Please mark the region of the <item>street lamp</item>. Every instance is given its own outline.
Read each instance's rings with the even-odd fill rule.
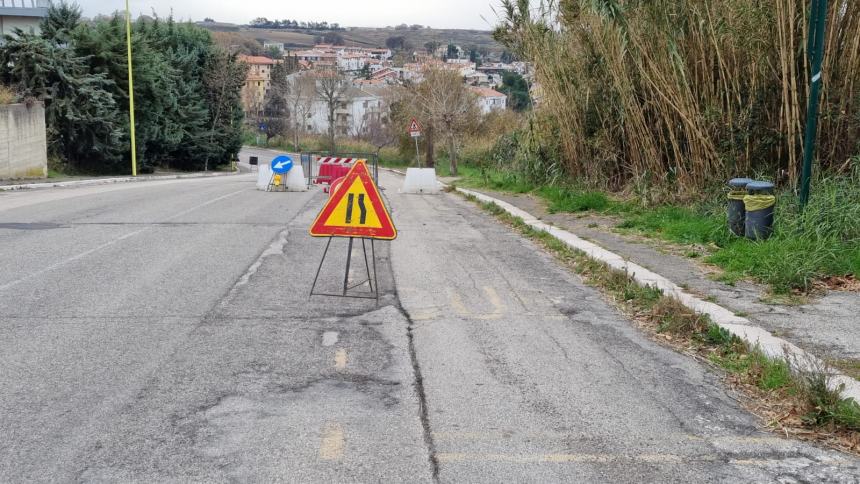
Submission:
[[[137,176],[136,144],[135,123],[134,100],[133,75],[131,31],[131,18],[129,4],[129,0],[126,0],[127,53],[128,65],[128,83],[129,105],[130,129],[132,168],[132,176]]]
[[[807,49],[811,64],[810,81],[810,89],[804,147],[804,159],[801,182],[800,199],[800,206],[805,208],[809,199],[813,157],[814,157],[818,125],[818,116],[822,78],[822,66],[826,26],[827,9],[827,0],[811,0],[810,27]]]

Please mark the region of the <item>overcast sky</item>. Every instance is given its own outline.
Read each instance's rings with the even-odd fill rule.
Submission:
[[[346,26],[383,27],[402,23],[428,25],[435,28],[463,28],[489,30],[496,17],[490,5],[497,6],[499,0],[287,0],[246,0],[242,1],[208,0],[131,0],[131,6],[133,17],[143,13],[149,15],[153,9],[161,16],[167,16],[172,9],[178,19],[195,21],[210,17],[220,22],[246,23],[257,17],[265,17],[271,19],[293,19],[299,21],[321,21],[336,22]],[[119,9],[124,9],[125,2],[121,0],[77,0],[87,17],[93,17],[98,14],[107,14]]]

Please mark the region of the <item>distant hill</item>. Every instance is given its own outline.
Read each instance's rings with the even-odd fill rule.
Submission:
[[[350,27],[335,32],[344,38],[346,45],[366,47],[385,47],[387,39],[391,37],[403,37],[406,43],[416,50],[423,50],[426,43],[431,41],[444,45],[450,42],[458,45],[465,49],[473,47],[495,53],[500,53],[505,49],[493,39],[491,31],[450,29],[412,28],[377,28]],[[197,24],[214,32],[216,40],[223,45],[232,45],[249,46],[249,42],[275,42],[282,43],[291,48],[305,48],[315,46],[317,38],[331,32],[330,30],[286,29],[273,30],[252,28],[233,24],[201,22]]]

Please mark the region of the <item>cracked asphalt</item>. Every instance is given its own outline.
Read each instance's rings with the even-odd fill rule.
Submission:
[[[307,296],[326,242],[306,234],[326,195],[317,190],[305,193],[265,193],[255,190],[253,175],[44,190],[0,195],[0,479],[10,482],[859,482],[860,464],[856,458],[766,433],[709,369],[646,338],[600,296],[530,243],[455,195],[421,196],[398,194],[401,179],[384,173],[381,181],[401,236],[395,242],[375,242],[381,301]],[[336,239],[320,274],[320,291],[337,291],[342,283],[347,240]],[[357,244],[350,279],[360,283],[365,270]]]

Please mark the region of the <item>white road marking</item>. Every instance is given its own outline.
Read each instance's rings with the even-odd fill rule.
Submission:
[[[342,426],[336,422],[330,422],[325,425],[323,429],[319,453],[320,460],[338,460],[342,458],[345,444],[344,432]]]
[[[339,332],[328,331],[323,334],[322,342],[323,346],[328,347],[332,346],[338,342],[339,336]]]
[[[345,349],[337,349],[335,356],[335,368],[339,370],[345,369],[347,364],[348,359],[347,357],[347,353]]]

